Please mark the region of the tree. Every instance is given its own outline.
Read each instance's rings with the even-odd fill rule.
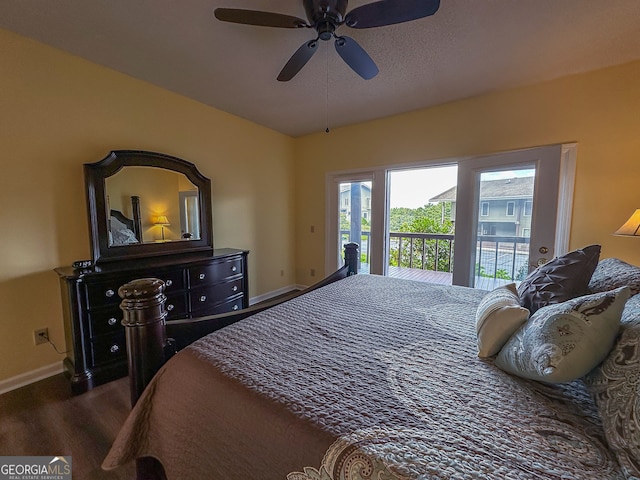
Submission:
[[[403,241],[401,250],[399,244],[391,245],[390,252],[390,265],[394,266],[433,269],[440,271],[451,271],[452,267],[451,261],[452,255],[452,239],[435,239],[413,238]],[[453,234],[454,226],[451,220],[451,202],[441,204],[428,204],[417,209],[399,208],[392,208],[390,212],[390,231],[398,233],[414,233]]]

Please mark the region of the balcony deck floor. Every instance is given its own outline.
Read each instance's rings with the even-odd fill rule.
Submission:
[[[388,275],[391,277],[431,283],[447,285],[452,285],[452,273],[437,271],[390,266],[388,268]],[[486,290],[491,290],[499,286],[511,283],[511,281],[486,277],[476,277],[475,288]]]

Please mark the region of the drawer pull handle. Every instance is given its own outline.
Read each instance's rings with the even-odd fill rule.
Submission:
[[[232,308],[233,311],[235,311],[239,309],[239,307],[236,303]]]
[[[110,348],[110,352],[113,354],[117,353],[118,352],[120,348],[117,344],[113,344]]]
[[[199,279],[201,280],[205,279],[206,276],[205,273],[200,273],[199,275]]]
[[[105,296],[109,298],[113,297],[115,295],[115,291],[111,289],[109,289],[105,292]]]
[[[171,311],[175,308],[173,304],[168,304],[166,308],[168,310],[166,311]]]
[[[166,286],[169,287],[171,286],[173,282],[172,281],[171,279],[167,279],[165,282]]]
[[[203,295],[199,297],[199,301],[201,302],[205,302],[207,298],[205,295]]]
[[[232,266],[231,270],[232,272],[236,272],[237,270],[237,266],[233,265],[235,266]]]
[[[117,321],[117,319],[113,317],[112,317],[108,319],[108,324],[109,326],[113,326],[116,325]]]

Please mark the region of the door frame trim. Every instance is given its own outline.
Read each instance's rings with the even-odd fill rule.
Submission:
[[[569,249],[570,236],[572,217],[576,170],[577,151],[578,143],[561,144],[561,160],[559,177],[558,202],[556,228],[555,257],[568,253]]]
[[[338,188],[339,183],[354,182],[371,182],[371,208],[372,212],[370,232],[370,273],[381,273],[384,262],[377,250],[384,251],[377,246],[384,244],[384,233],[380,234],[379,230],[384,231],[384,208],[380,206],[380,197],[384,203],[385,195],[379,195],[378,190],[382,187],[375,181],[380,178],[384,179],[384,169],[373,169],[369,168],[327,173],[325,183],[325,277],[333,272],[340,266],[335,264],[339,254],[338,241],[339,216],[336,222],[332,221],[338,206],[339,193]]]

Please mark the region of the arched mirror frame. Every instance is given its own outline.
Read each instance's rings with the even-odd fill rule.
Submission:
[[[93,261],[96,263],[184,253],[213,251],[212,213],[211,200],[211,181],[202,175],[192,163],[176,157],[154,152],[131,150],[116,150],[111,152],[101,161],[85,164],[84,169]],[[198,189],[199,215],[201,234],[199,239],[161,243],[144,243],[127,245],[109,246],[108,225],[108,204],[106,195],[105,180],[127,166],[144,166],[161,168],[184,174]]]

